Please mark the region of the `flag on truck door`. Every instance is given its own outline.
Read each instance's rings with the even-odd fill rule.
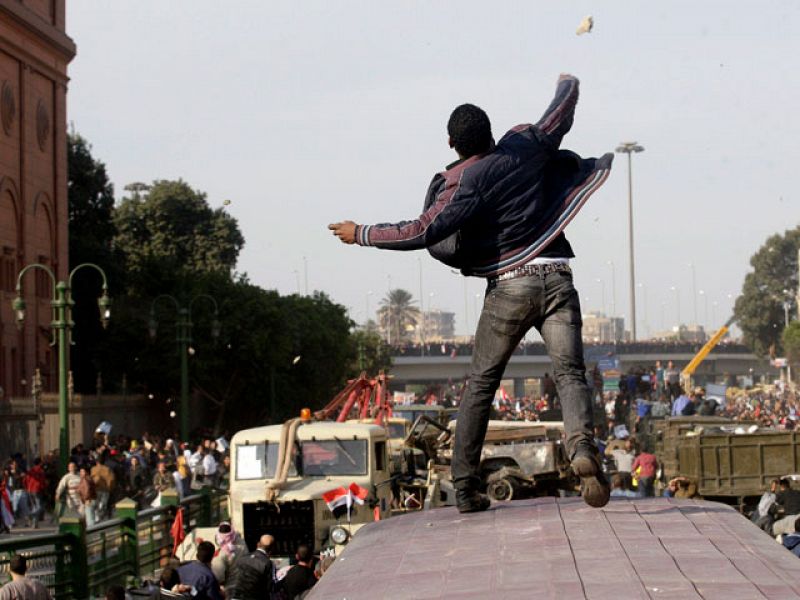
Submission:
[[[364,488],[353,482],[349,486],[348,490],[352,497],[353,501],[362,506],[368,495],[368,490]]]
[[[345,509],[349,508],[351,501],[349,489],[345,489],[344,487],[338,487],[323,494],[322,496],[330,511],[335,515],[337,509]]]

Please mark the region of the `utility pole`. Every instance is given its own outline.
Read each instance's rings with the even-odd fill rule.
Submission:
[[[629,288],[631,328],[632,341],[636,341],[637,337],[636,332],[635,282],[634,241],[633,214],[632,173],[632,162],[631,157],[632,153],[638,153],[644,151],[644,148],[636,142],[622,142],[616,149],[616,153],[624,153],[628,155],[628,218],[629,240],[629,253],[630,283]]]

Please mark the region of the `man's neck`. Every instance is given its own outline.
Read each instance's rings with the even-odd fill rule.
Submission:
[[[10,574],[13,582],[14,581],[15,582],[20,581],[25,579],[25,576],[12,572]]]

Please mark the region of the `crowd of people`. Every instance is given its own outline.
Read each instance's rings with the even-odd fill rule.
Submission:
[[[198,539],[194,549],[195,560],[182,562],[172,559],[161,571],[157,580],[144,582],[143,587],[135,590],[135,597],[148,597],[154,600],[165,598],[180,598],[196,600],[254,600],[259,599],[302,600],[318,580],[320,565],[308,545],[300,544],[290,564],[278,569],[272,558],[275,541],[272,535],[264,535],[257,541],[255,550],[250,552],[241,537],[227,521],[219,525],[213,541]],[[11,557],[9,564],[10,581],[0,588],[0,600],[51,600],[51,596],[43,583],[27,576],[27,559],[18,554]],[[106,600],[124,600],[133,597],[123,586],[115,585],[109,588],[105,596]]]
[[[616,355],[643,354],[697,353],[704,344],[699,342],[672,340],[654,340],[631,342],[624,341],[604,343],[584,342],[585,352],[589,354]],[[474,342],[437,341],[424,343],[408,342],[390,345],[390,351],[393,356],[471,356],[474,349]],[[514,355],[548,355],[544,342],[522,340],[514,351]],[[719,351],[731,354],[746,354],[751,352],[750,348],[740,343],[724,339],[718,345]]]
[[[181,499],[205,487],[228,489],[230,473],[230,457],[224,438],[216,439],[207,436],[193,446],[145,434],[138,440],[122,435],[114,437],[97,431],[91,445],[77,444],[71,451],[66,474],[58,478],[58,455],[53,451],[42,458],[37,457],[30,464],[22,453],[16,453],[5,462],[0,479],[0,534],[16,527],[39,527],[49,513],[51,522],[66,510],[73,510],[83,516],[88,526],[112,517],[116,502],[125,497],[133,499],[139,508],[160,505],[161,494],[172,489]]]

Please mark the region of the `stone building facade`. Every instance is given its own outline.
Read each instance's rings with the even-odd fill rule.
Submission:
[[[17,328],[11,306],[15,293],[17,274],[25,265],[36,262],[48,265],[60,280],[66,278],[68,265],[68,236],[66,115],[67,67],[77,51],[75,45],[65,32],[65,0],[0,0],[0,386],[3,390],[0,402],[30,394],[30,384],[36,367],[41,370],[45,390],[56,389],[57,352],[50,345],[50,333],[52,285],[46,273],[39,270],[30,271],[23,280],[23,292],[28,308],[26,321],[22,332]]]

